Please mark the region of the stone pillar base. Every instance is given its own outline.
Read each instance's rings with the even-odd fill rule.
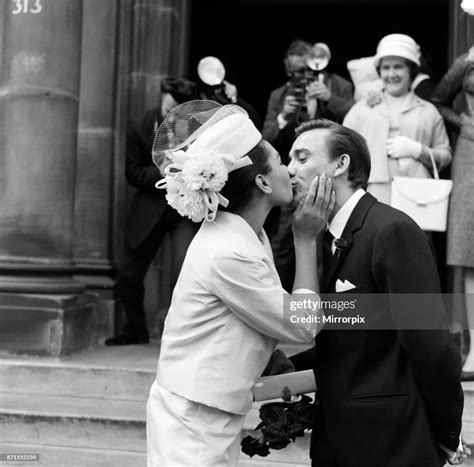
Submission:
[[[0,351],[12,354],[24,354],[57,357],[62,357],[92,346],[98,343],[100,324],[102,320],[97,294],[85,293],[73,295],[41,295],[6,293],[0,293]]]

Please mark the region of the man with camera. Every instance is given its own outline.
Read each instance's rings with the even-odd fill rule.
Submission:
[[[323,43],[318,43],[313,46],[308,41],[296,40],[289,45],[284,61],[286,70],[289,80],[286,84],[272,91],[269,100],[262,135],[268,141],[279,151],[283,161],[288,163],[288,154],[294,139],[294,131],[297,125],[313,118],[326,118],[340,123],[354,103],[353,97],[353,87],[351,83],[335,73],[328,73],[325,69],[331,57],[331,53],[327,45]]]

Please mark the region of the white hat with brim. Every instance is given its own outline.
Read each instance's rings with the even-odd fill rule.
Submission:
[[[419,45],[410,36],[403,34],[391,34],[386,36],[379,42],[374,60],[374,64],[376,68],[378,67],[382,58],[391,56],[404,58],[420,66],[420,58],[421,54]]]

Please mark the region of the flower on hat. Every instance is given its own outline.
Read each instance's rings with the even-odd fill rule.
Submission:
[[[219,205],[226,207],[230,202],[220,194],[228,179],[230,172],[253,163],[246,154],[261,140],[261,135],[255,127],[244,110],[234,106],[223,106],[220,118],[216,118],[216,112],[204,122],[198,119],[201,125],[194,133],[198,134],[194,137],[190,136],[174,150],[169,145],[164,145],[163,141],[169,142],[170,138],[166,132],[169,128],[163,123],[155,136],[154,150],[154,161],[164,168],[162,174],[165,176],[154,185],[158,188],[167,188],[166,198],[169,204],[181,214],[197,222],[204,219],[211,222],[215,219]],[[193,118],[200,113],[188,108],[188,102],[177,107],[166,117],[168,122],[172,118],[171,128],[174,128],[175,118],[188,121],[190,112]],[[159,157],[163,151],[168,159],[165,166]],[[197,101],[190,107],[201,106],[204,101]]]
[[[195,222],[199,222],[203,220],[214,221],[219,203],[226,207],[229,201],[219,193],[227,181],[229,172],[252,162],[247,158],[242,158],[237,161],[229,154],[220,154],[213,150],[204,152],[195,152],[191,155],[187,155],[183,152],[170,153],[170,157],[173,161],[165,170],[165,178],[156,183],[156,188],[166,188],[167,192],[166,197],[168,204],[178,211],[180,215],[185,216]]]
[[[166,188],[167,192],[166,197],[168,204],[178,211],[180,215],[188,217],[195,222],[199,222],[205,219],[212,222],[215,218],[219,203],[225,207],[228,205],[228,200],[219,194],[228,179],[228,174],[234,170],[252,164],[251,160],[246,156],[236,160],[232,155],[211,150],[206,151],[197,151],[187,154],[183,151],[169,152],[168,156],[173,162],[168,165],[165,170],[165,177],[156,183],[156,188]]]
[[[228,170],[221,156],[214,151],[208,151],[195,154],[184,162],[182,172],[182,179],[185,185],[188,190],[210,190],[215,192],[219,192],[225,184],[228,178]]]
[[[176,209],[180,215],[185,216],[195,222],[199,222],[205,218],[207,214],[207,207],[202,196],[200,191],[188,189],[182,180],[182,174],[178,174],[173,178],[168,178],[166,185],[167,190],[166,199],[169,205]]]

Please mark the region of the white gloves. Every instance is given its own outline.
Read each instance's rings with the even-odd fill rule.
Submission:
[[[423,147],[421,143],[404,136],[396,136],[396,137],[388,139],[386,146],[388,155],[393,158],[400,158],[411,157],[417,159],[421,155]]]

